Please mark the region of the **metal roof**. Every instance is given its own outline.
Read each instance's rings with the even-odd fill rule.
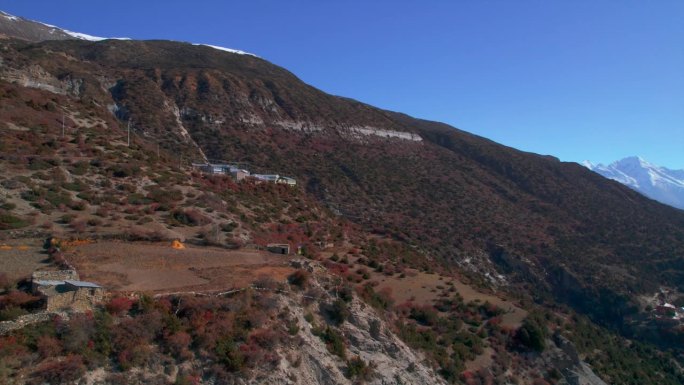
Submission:
[[[67,280],[63,281],[67,284],[78,287],[95,288],[101,288],[101,286],[97,284],[90,282],[83,281],[69,280]]]

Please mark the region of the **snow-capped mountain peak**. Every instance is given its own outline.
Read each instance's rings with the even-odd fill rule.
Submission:
[[[684,209],[684,170],[671,170],[667,168],[655,165],[638,156],[632,156],[617,161],[607,165],[597,164],[587,161],[581,162],[584,166],[598,173],[607,178],[615,180],[630,187],[648,197],[663,203],[682,209]]]

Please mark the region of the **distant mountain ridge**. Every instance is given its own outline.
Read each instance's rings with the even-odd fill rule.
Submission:
[[[9,39],[11,38],[33,42],[37,42],[49,40],[83,40],[96,42],[110,39],[115,40],[132,40],[124,37],[100,37],[78,32],[70,31],[56,26],[35,21],[12,15],[0,10],[0,39]],[[251,53],[229,48],[213,45],[200,43],[195,45],[205,46],[230,53],[257,56]]]
[[[619,182],[637,191],[650,198],[660,202],[680,209],[684,209],[684,170],[673,170],[652,164],[640,157],[636,156],[632,156],[614,162],[608,165],[598,164],[594,164],[588,161],[582,162],[586,167],[596,172],[605,177]]]

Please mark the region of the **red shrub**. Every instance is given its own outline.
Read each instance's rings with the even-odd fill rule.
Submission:
[[[38,353],[42,358],[46,358],[53,357],[60,355],[63,349],[60,340],[54,337],[48,336],[40,336],[37,340],[36,344]]]
[[[187,333],[182,331],[173,334],[167,337],[166,342],[169,346],[177,350],[188,347],[192,341],[192,337]]]
[[[250,342],[251,343],[246,343],[239,346],[239,350],[241,354],[244,357],[246,366],[252,367],[264,361],[264,357],[266,353],[261,347],[254,343]]]
[[[325,265],[331,273],[339,275],[346,276],[349,272],[349,266],[345,264],[335,263],[329,260],[324,263]]]
[[[167,346],[170,351],[175,357],[182,358],[186,358],[190,356],[188,349],[192,341],[192,337],[187,333],[181,331],[168,336],[165,341]]]
[[[273,349],[277,344],[279,340],[277,333],[270,329],[259,329],[252,332],[250,336],[250,342],[255,344],[263,348],[268,349]]]
[[[117,356],[117,360],[122,369],[127,370],[133,367],[139,367],[145,365],[149,360],[151,356],[151,350],[148,345],[139,345],[132,348],[121,351]]]
[[[106,308],[109,313],[115,315],[120,315],[127,312],[131,309],[133,305],[133,301],[131,299],[123,297],[114,297],[106,306]]]
[[[212,319],[213,319],[214,315],[213,311],[209,310],[205,310],[203,311],[198,311],[194,313],[190,317],[190,324],[195,333],[203,333],[206,327]]]
[[[20,307],[31,303],[39,300],[39,298],[22,291],[17,291],[15,290],[1,297],[0,298],[0,308],[12,306],[16,306]]]
[[[36,378],[45,382],[52,383],[63,383],[72,382],[78,379],[85,373],[86,368],[84,364],[83,359],[80,355],[70,355],[61,360],[52,360],[42,363],[35,372]]]
[[[13,357],[22,356],[28,353],[26,347],[19,343],[16,337],[12,336],[6,337],[0,337],[0,358],[4,359],[8,357]]]

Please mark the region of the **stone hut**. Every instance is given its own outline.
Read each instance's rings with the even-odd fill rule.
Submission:
[[[265,247],[269,252],[278,254],[282,254],[286,255],[290,253],[290,245],[288,244],[269,244]]]
[[[77,273],[72,270],[62,270],[64,271],[44,272],[37,272],[33,274],[32,287],[34,293],[45,297],[45,310],[49,311],[70,310],[79,312],[83,312],[92,309],[93,305],[103,300],[105,292],[101,286],[92,282],[80,281]]]

